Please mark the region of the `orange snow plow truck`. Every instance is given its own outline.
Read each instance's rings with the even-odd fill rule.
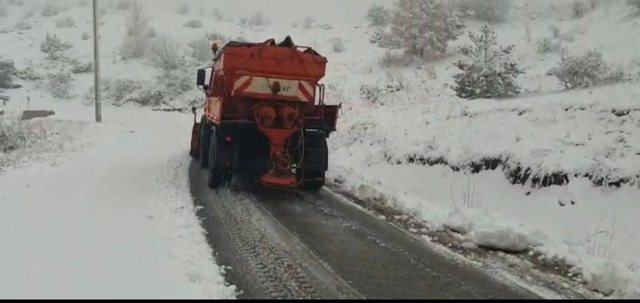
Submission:
[[[190,155],[200,161],[201,167],[208,170],[208,183],[211,188],[217,188],[230,182],[234,173],[242,171],[252,173],[263,186],[282,188],[302,188],[315,191],[323,187],[328,166],[327,137],[336,130],[336,122],[340,105],[326,105],[324,101],[324,85],[318,82],[325,76],[327,59],[309,47],[296,46],[289,36],[278,44],[272,39],[260,43],[230,42],[218,51],[215,43],[212,49],[214,53],[213,66],[199,69],[197,75],[197,85],[205,94],[204,113],[197,123],[197,109],[193,107],[194,119]]]

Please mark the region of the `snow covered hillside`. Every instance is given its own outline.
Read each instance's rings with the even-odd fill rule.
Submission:
[[[325,81],[328,102],[343,105],[337,133],[330,140],[330,180],[333,189],[350,193],[364,200],[376,200],[425,222],[432,230],[452,229],[462,234],[471,245],[530,252],[569,263],[573,274],[591,289],[623,297],[640,297],[640,234],[636,214],[640,214],[640,19],[626,1],[513,1],[505,20],[493,26],[500,45],[514,44],[513,58],[526,70],[517,80],[523,89],[519,96],[497,100],[490,99],[464,100],[455,95],[454,76],[459,72],[454,63],[463,58],[457,50],[470,42],[465,33],[449,44],[446,54],[424,60],[404,56],[401,50],[389,51],[371,42],[380,28],[369,26],[363,16],[374,0],[344,5],[344,11],[332,15],[319,13],[322,8],[305,6],[306,13],[284,16],[279,6],[292,5],[286,0],[275,1],[278,5],[259,7],[248,3],[240,9],[230,1],[182,3],[177,1],[141,1],[147,7],[148,25],[135,28],[144,50],[139,58],[123,58],[123,54],[136,57],[132,52],[122,52],[129,36],[131,3],[125,1],[101,1],[101,28],[102,75],[105,81],[104,128],[87,128],[86,120],[91,120],[92,59],[90,1],[0,1],[0,59],[12,59],[16,71],[12,81],[23,88],[0,91],[13,100],[0,109],[8,112],[24,109],[54,109],[58,115],[46,122],[32,121],[27,125],[61,130],[62,142],[81,140],[72,128],[88,129],[83,136],[106,132],[100,143],[89,139],[94,158],[108,153],[144,153],[139,141],[166,146],[145,164],[148,173],[181,184],[168,201],[180,201],[189,210],[188,195],[181,188],[183,180],[154,166],[185,161],[190,116],[179,114],[150,113],[137,107],[186,108],[198,104],[199,92],[192,85],[196,68],[208,64],[210,39],[262,41],[273,37],[279,40],[290,34],[296,43],[313,47],[330,60]],[[621,71],[620,82],[569,91],[549,71],[561,61],[561,54],[575,55],[596,48],[613,71]],[[25,214],[30,206],[18,203],[21,195],[38,195],[26,190],[15,191],[7,180],[31,178],[37,173],[19,169],[0,176],[1,209],[18,209]],[[141,197],[133,215],[148,216],[153,198]],[[92,158],[69,159],[67,170],[88,164]],[[465,18],[466,31],[477,32],[483,23]],[[87,193],[82,191],[65,206],[73,211]],[[175,204],[162,204],[163,214],[170,220]],[[168,135],[155,139],[151,131],[158,124]],[[16,164],[18,152],[12,152],[0,159]],[[119,190],[128,190],[124,180],[112,180]],[[197,281],[219,281],[217,275],[196,278]],[[192,220],[191,213],[180,213],[177,220]],[[45,189],[63,186],[47,180]],[[85,204],[79,213],[89,215],[91,210]],[[115,151],[110,143],[128,147]],[[185,233],[197,225],[188,221]],[[48,167],[37,172],[38,175],[47,175]],[[114,178],[104,166],[105,178]],[[196,247],[207,245],[198,237]],[[72,233],[81,240],[86,233]],[[149,252],[158,259],[163,252]],[[114,212],[118,204],[104,211]],[[144,131],[126,132],[133,127]],[[53,231],[59,238],[63,231]],[[147,252],[149,247],[135,249]]]

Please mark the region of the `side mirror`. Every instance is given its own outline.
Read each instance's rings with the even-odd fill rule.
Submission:
[[[206,85],[206,83],[203,87],[204,92],[205,91],[208,91],[209,89],[209,85]]]
[[[192,106],[192,110],[193,114],[196,114],[197,108],[194,106]]]
[[[204,86],[205,82],[206,74],[206,70],[204,69],[198,69],[197,76],[197,86]]]

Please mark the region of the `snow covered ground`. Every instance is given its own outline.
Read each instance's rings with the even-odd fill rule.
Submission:
[[[216,31],[228,37],[259,41],[291,35],[297,44],[312,46],[330,59],[326,77],[328,103],[344,103],[337,132],[330,140],[330,177],[333,187],[350,192],[364,199],[383,196],[389,205],[424,220],[432,229],[455,228],[477,245],[523,250],[533,249],[551,258],[555,256],[576,267],[592,289],[625,297],[640,297],[640,235],[635,217],[640,211],[640,91],[639,18],[632,16],[624,1],[599,1],[596,9],[579,19],[571,18],[570,1],[537,0],[516,2],[506,23],[495,26],[500,44],[516,44],[516,58],[528,72],[518,80],[524,89],[522,97],[506,100],[479,100],[470,102],[458,99],[451,90],[456,60],[455,49],[469,40],[464,36],[450,46],[450,57],[421,64],[381,64],[386,52],[368,41],[375,29],[366,26],[361,17],[372,1],[362,1],[360,10],[349,4],[341,14],[324,18],[317,8],[307,7],[318,25],[303,29],[304,14],[283,17],[278,5],[263,7],[272,24],[256,27],[240,26],[239,16],[249,16],[260,10],[233,12],[229,0],[218,3],[233,20],[215,21],[212,4],[192,5],[190,13],[177,15],[178,2],[164,1],[162,5],[150,5],[151,24],[158,34],[181,40],[185,53],[189,42],[203,39],[208,32]],[[109,270],[137,268],[130,278],[149,275],[147,286],[156,285],[169,296],[231,296],[230,290],[224,286],[197,226],[183,175],[175,174],[187,160],[185,135],[191,125],[189,115],[152,113],[130,106],[119,109],[105,105],[105,126],[89,127],[93,109],[79,106],[92,84],[92,73],[74,75],[70,99],[51,102],[46,80],[20,82],[25,88],[1,93],[13,95],[8,109],[56,109],[56,119],[34,120],[31,127],[82,128],[84,132],[60,131],[64,149],[75,152],[43,158],[62,159],[54,169],[47,164],[29,164],[0,176],[0,196],[7,206],[35,222],[52,222],[49,213],[61,213],[57,204],[34,201],[41,197],[66,205],[69,225],[50,229],[53,244],[87,242],[98,247],[129,245],[147,260],[166,260],[166,265],[139,264],[123,257],[93,254],[94,259],[125,260],[113,266],[102,265],[103,279],[110,279]],[[25,1],[22,6],[7,6],[8,16],[0,18],[0,56],[13,58],[18,69],[29,67],[44,76],[60,67],[49,66],[39,46],[48,31],[73,45],[66,54],[83,62],[91,61],[91,39],[83,39],[83,33],[90,33],[90,8],[68,0],[69,8],[47,19],[39,16],[45,1]],[[559,62],[559,53],[537,54],[536,43],[543,38],[551,38],[573,53],[596,47],[614,68],[623,68],[631,82],[567,93],[547,71]],[[104,1],[101,30],[104,79],[146,82],[150,87],[159,71],[143,60],[122,61],[117,52],[125,35],[123,11],[117,11],[115,1]],[[135,227],[136,237],[159,239],[151,244],[106,236],[109,231],[93,225],[76,231],[73,218],[83,217],[84,223],[111,223],[117,213],[123,229]],[[76,189],[69,184],[86,181],[76,168],[92,164],[98,173],[89,180],[99,183],[108,182],[114,186],[92,188],[105,196],[91,195],[91,189]],[[366,100],[360,93],[362,86],[393,88],[374,101]],[[132,293],[123,282],[112,288],[114,296],[165,296],[160,292]],[[532,181],[555,173],[563,185],[535,188]],[[499,160],[496,169],[473,174],[466,171],[484,160]],[[28,239],[35,239],[40,231],[2,210],[12,224],[22,223]],[[15,25],[32,11],[32,30],[15,30]],[[169,101],[171,106],[184,106],[197,91]],[[74,18],[75,27],[58,28],[55,22],[67,16]],[[60,296],[54,284],[43,288],[43,296]],[[187,28],[182,25],[193,18],[202,21],[203,28]],[[18,296],[25,294],[16,281],[6,286]],[[61,263],[76,261],[73,255],[56,254]],[[90,273],[90,267],[81,267],[76,278]],[[344,51],[335,49],[336,37],[342,40]],[[68,172],[70,182],[54,180]],[[30,191],[24,185],[35,176],[47,176],[30,182]],[[476,30],[479,24],[468,22],[469,30]],[[103,295],[99,290],[78,295]],[[22,272],[45,272],[45,267]],[[524,184],[511,185],[514,176]],[[87,282],[78,278],[68,284]],[[148,144],[161,146],[149,151]]]
[[[103,125],[91,127],[58,118],[37,119],[32,122],[43,125],[70,124],[74,128],[67,130],[86,144],[74,151],[58,148],[57,142],[48,142],[41,154],[43,161],[26,162],[0,176],[0,236],[3,248],[0,254],[0,292],[4,298],[234,298],[233,286],[226,286],[221,269],[216,264],[195,214],[189,189],[187,171],[190,160],[184,145],[175,144],[183,137],[191,122],[189,116],[130,109],[124,110],[107,108],[104,113],[107,121]],[[75,121],[92,118],[92,108],[61,106],[51,102],[51,106],[62,116],[73,116]]]

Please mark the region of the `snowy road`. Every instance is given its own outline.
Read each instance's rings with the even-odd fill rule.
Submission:
[[[315,194],[276,191],[260,188],[243,178],[236,178],[231,187],[215,191],[206,187],[206,171],[200,169],[196,162],[190,166],[191,188],[197,204],[202,207],[199,213],[208,232],[209,241],[219,253],[217,262],[231,267],[226,277],[244,293],[239,298],[518,298],[537,298],[536,294],[464,265],[430,248],[421,241],[393,226],[345,203],[326,191]]]

